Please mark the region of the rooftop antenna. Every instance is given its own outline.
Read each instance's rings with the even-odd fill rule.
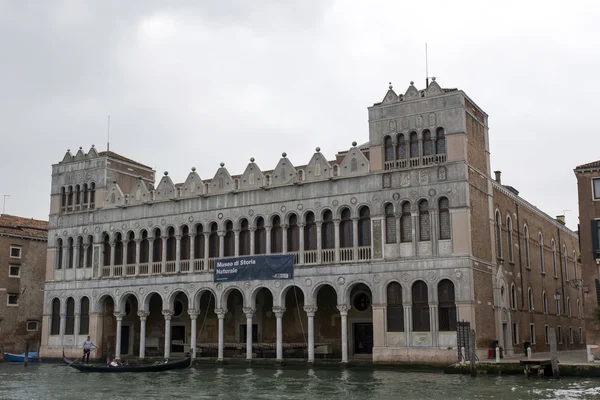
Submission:
[[[428,54],[427,41],[425,44],[425,48],[426,66],[426,88],[428,88],[429,82],[428,65]]]
[[[2,214],[4,215],[5,214],[6,198],[11,196],[9,195],[4,195],[3,204],[3,210]]]
[[[107,152],[111,151],[110,150],[110,119],[110,115],[108,115],[108,122],[107,143]]]

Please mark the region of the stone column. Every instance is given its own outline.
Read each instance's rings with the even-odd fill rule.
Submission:
[[[304,306],[304,310],[307,314],[308,320],[308,363],[314,363],[314,352],[315,348],[314,337],[314,317],[318,307],[312,306]]]
[[[283,357],[283,341],[282,336],[283,338],[282,331],[283,330],[282,323],[282,318],[285,311],[285,307],[273,307],[273,311],[276,317],[276,361],[282,361]]]
[[[197,329],[197,319],[199,312],[199,310],[193,309],[188,309],[188,313],[191,321],[191,334],[190,343],[192,360],[196,358],[196,351]]]
[[[270,226],[265,226],[265,234],[266,244],[265,248],[266,252],[267,255],[272,253],[272,252],[271,245],[272,247],[271,238],[271,233],[272,227]]]
[[[284,225],[281,225],[282,233],[282,254],[287,254],[288,251],[287,246],[287,235],[288,225]]]
[[[123,251],[122,268],[121,275],[124,276],[126,275],[126,270],[128,255],[128,241],[123,243]]]
[[[102,276],[102,271],[104,264],[104,252],[103,250],[104,246],[101,242],[98,246],[94,246],[93,249],[98,252],[98,265],[94,265],[94,275],[97,279],[98,278]]]
[[[304,223],[298,223],[298,235],[299,244],[298,248],[299,254],[298,253],[299,264],[304,264],[304,246],[305,248],[304,241]]]
[[[162,263],[161,267],[161,271],[163,274],[166,273],[167,252],[167,244],[168,236],[163,236],[161,237],[162,243],[162,255],[161,259]]]
[[[358,245],[359,241],[358,222],[358,218],[352,218],[353,236],[353,260],[358,260]]]
[[[64,337],[66,329],[66,313],[62,313],[61,311],[60,316],[60,329],[61,343],[64,343]]]
[[[254,255],[255,253],[255,237],[256,229],[255,227],[251,227],[249,228],[250,242],[250,246],[249,253],[250,255]]]
[[[219,256],[217,257],[224,257],[224,241],[225,233],[227,232],[221,231],[218,232],[219,240]]]
[[[411,341],[412,333],[412,304],[407,304],[403,301],[404,315],[404,320],[405,342],[405,346],[409,348],[412,344],[412,339]]]
[[[165,359],[169,359],[170,355],[171,339],[171,322],[172,312],[169,310],[162,310],[162,315],[164,316],[165,322],[165,336],[164,357]]]
[[[148,238],[149,250],[148,259],[149,271],[151,274],[152,270],[152,263],[154,262],[153,258],[154,254],[154,239],[152,238]]]
[[[243,311],[246,316],[247,321],[246,338],[246,359],[251,361],[252,357],[252,321],[255,309],[248,307],[243,307]]]
[[[73,265],[75,269],[79,268],[78,261],[79,263],[79,247],[77,244],[77,240],[74,241],[73,250]]]
[[[223,361],[223,356],[224,336],[224,319],[226,312],[226,310],[217,307],[214,311],[218,318],[218,357],[217,361]]]
[[[384,304],[372,304],[372,308],[373,334],[373,347],[386,347],[387,315],[387,306],[384,302]]]
[[[79,336],[80,326],[80,313],[78,312],[74,314],[74,341],[77,345],[79,341],[78,334]]]
[[[412,219],[412,233],[413,257],[419,256],[418,255],[419,232],[419,225],[418,227],[419,222],[418,213],[412,213],[411,217]]]
[[[122,320],[125,315],[125,313],[115,313],[114,315],[116,319],[116,338],[115,355],[115,359],[119,360],[121,357],[121,332]]]
[[[112,277],[114,276],[115,256],[115,243],[110,243],[110,247],[111,251],[110,256],[110,277]]]
[[[317,263],[321,263],[322,259],[322,221],[316,221],[316,230],[317,234],[316,241],[317,259],[316,257]]]
[[[334,256],[334,260],[336,263],[340,261],[340,245],[341,233],[339,228],[340,226],[340,220],[335,218],[334,223],[334,247],[335,251]]]
[[[140,339],[139,358],[144,360],[145,356],[145,352],[146,330],[146,320],[149,314],[149,312],[145,311],[138,311],[137,314],[139,316],[140,320]]]
[[[175,272],[178,273],[180,272],[181,249],[181,238],[180,234],[175,236],[176,240],[176,257]]]
[[[68,258],[69,260],[68,251],[68,246],[66,242],[64,242],[62,248],[62,280],[66,280],[66,272],[68,265]]]
[[[435,210],[430,209],[429,213],[430,219],[430,239],[432,247],[432,255],[436,256],[439,254],[438,241],[439,230],[438,225],[438,214],[437,209]]]
[[[86,268],[88,263],[88,251],[89,245],[85,244],[83,246],[83,268]]]
[[[236,257],[239,256],[240,252],[239,251],[239,238],[240,230],[238,229],[234,229],[234,254]]]
[[[348,363],[348,349],[347,326],[347,319],[348,309],[349,309],[348,305],[343,304],[341,305],[337,305],[337,309],[339,310],[341,318],[341,327],[342,333],[341,331],[342,351],[342,363]]]
[[[189,253],[189,264],[190,262],[189,270],[193,272],[193,261],[195,258],[195,245],[196,235],[194,234],[190,234],[189,237],[189,248],[190,246]]]
[[[141,240],[139,239],[135,239],[135,246],[136,250],[135,259],[135,273],[136,277],[139,273],[140,256],[141,250],[140,251],[141,244]]]
[[[206,234],[204,234],[204,269],[208,269],[209,267],[209,263],[208,258],[209,260],[209,240],[210,234],[208,233]]]
[[[437,304],[430,303],[429,305],[430,325],[430,331],[432,339],[432,346],[437,347],[438,345],[438,332],[437,321]]]

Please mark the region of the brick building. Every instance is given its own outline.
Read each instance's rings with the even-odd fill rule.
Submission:
[[[28,342],[31,350],[39,348],[43,309],[48,223],[44,221],[24,218],[0,213],[0,345],[8,352],[21,353],[25,351],[25,346]]]
[[[518,192],[491,174],[487,114],[459,89],[443,89],[435,80],[419,91],[412,82],[403,95],[390,86],[381,101],[368,108],[369,125],[368,140],[328,158],[318,149],[301,165],[294,165],[284,152],[274,169],[261,170],[253,157],[242,174],[232,176],[222,162],[212,179],[202,179],[193,167],[184,183],[174,183],[166,172],[156,183],[153,168],[111,152],[69,152],[52,169],[50,223],[42,351],[47,356],[60,356],[62,349],[79,355],[82,336],[90,334],[100,346],[100,352],[144,358],[147,354],[177,355],[192,347],[201,355],[213,355],[222,360],[245,348],[249,360],[264,349],[273,349],[275,358],[303,355],[312,363],[316,352],[329,353],[345,362],[352,358],[368,357],[376,362],[454,363],[458,356],[457,320],[469,322],[476,332],[478,355],[484,358],[495,339],[509,356],[523,351],[523,341],[532,342],[533,351],[547,351],[546,331],[550,326],[560,332],[559,350],[583,347],[580,292],[576,234],[565,226],[562,218],[552,218],[518,196]],[[294,257],[294,279],[214,281],[214,266],[218,259],[288,254]]]
[[[600,345],[600,324],[593,315],[600,302],[600,160],[575,167],[574,173],[577,179],[578,186],[579,218],[581,254],[581,266],[582,266],[585,291],[584,300],[584,306],[586,322],[586,343],[592,345]]]

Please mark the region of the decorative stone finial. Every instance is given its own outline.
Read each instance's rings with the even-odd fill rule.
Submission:
[[[93,144],[90,146],[93,148],[96,146]]]
[[[355,141],[353,141],[352,144],[353,147],[356,147],[357,146],[357,142]]]
[[[389,90],[392,90],[393,88],[392,82],[389,82]]]
[[[251,162],[254,162],[255,160],[254,156],[253,158],[252,156],[250,159]]]
[[[411,86],[414,85],[414,81],[410,81],[410,84]]]
[[[70,152],[70,149],[67,149],[67,152]]]
[[[165,171],[164,174],[166,176],[168,176],[168,171]]]
[[[82,150],[82,147],[80,145],[79,150]]]
[[[285,152],[283,152],[282,155],[282,157],[285,157],[283,158],[287,157],[287,153]]]
[[[320,152],[321,148],[320,150],[320,147],[317,147],[315,148],[316,152]]]
[[[194,172],[196,171],[196,167],[192,167],[191,169],[193,173]]]
[[[433,82],[434,81],[436,80],[436,77],[433,77],[431,78]]]
[[[225,165],[224,161],[223,163],[222,161],[220,164],[220,167],[224,167]]]
[[[113,184],[117,184],[117,180],[113,180],[113,182],[112,180]]]

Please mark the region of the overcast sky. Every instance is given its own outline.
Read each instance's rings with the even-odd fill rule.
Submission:
[[[60,161],[67,149],[106,149],[107,115],[111,114],[111,150],[156,168],[158,178],[167,169],[175,182],[183,182],[193,165],[204,179],[212,178],[222,160],[232,174],[242,173],[251,156],[263,170],[274,168],[284,150],[294,165],[306,164],[318,145],[330,160],[337,151],[368,140],[367,107],[382,100],[390,80],[398,93],[403,93],[412,79],[420,90],[425,84],[425,41],[429,48],[429,76],[435,76],[442,87],[456,87],[465,91],[489,116],[492,169],[503,171],[503,183],[516,187],[524,198],[552,216],[566,212],[568,226],[577,228],[577,186],[573,171],[574,166],[600,159],[600,137],[597,126],[600,59],[598,42],[600,9],[598,2],[510,1],[349,1],[317,0],[285,1],[170,1],[167,7],[163,1],[0,1],[0,110],[2,134],[0,148],[0,196],[7,194],[6,213],[48,219],[51,165]]]

